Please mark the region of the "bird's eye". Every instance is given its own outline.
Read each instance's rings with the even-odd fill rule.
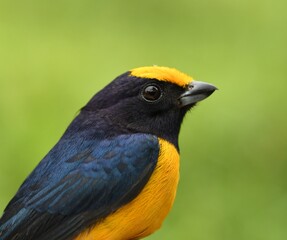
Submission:
[[[158,86],[154,84],[146,86],[145,86],[142,91],[142,95],[143,99],[149,102],[153,102],[156,101],[161,98],[162,94],[162,92],[159,86]]]

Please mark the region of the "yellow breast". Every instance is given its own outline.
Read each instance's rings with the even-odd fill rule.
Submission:
[[[152,233],[159,228],[173,205],[179,178],[179,154],[173,145],[163,139],[159,139],[160,147],[159,159],[156,167],[147,184],[139,195],[129,203],[118,210],[90,229],[80,234],[75,240],[125,240],[142,238]]]

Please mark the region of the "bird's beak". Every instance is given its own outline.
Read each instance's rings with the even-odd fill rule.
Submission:
[[[206,98],[212,94],[217,88],[213,85],[203,82],[197,81],[193,81],[187,86],[187,90],[178,98],[179,107],[183,107],[191,105],[196,103]]]

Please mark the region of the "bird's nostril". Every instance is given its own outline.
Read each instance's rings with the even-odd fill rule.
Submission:
[[[189,91],[190,90],[194,88],[194,85],[192,84],[188,86]]]

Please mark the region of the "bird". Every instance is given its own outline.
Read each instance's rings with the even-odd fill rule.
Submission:
[[[90,99],[86,105],[79,111],[60,139],[39,163],[22,184],[5,209],[0,221],[0,240],[131,240],[142,239],[159,229],[171,209],[175,199],[179,178],[179,169],[180,159],[178,138],[182,121],[187,112],[194,107],[197,103],[211,95],[217,88],[211,84],[195,80],[188,75],[174,68],[159,66],[147,66],[132,69],[118,76]]]

